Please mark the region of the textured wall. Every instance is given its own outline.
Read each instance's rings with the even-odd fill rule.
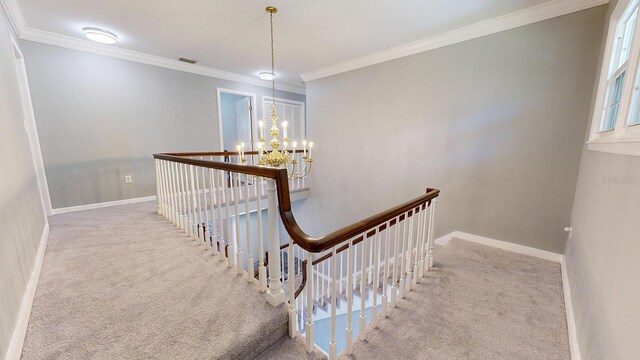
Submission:
[[[572,238],[567,242],[565,256],[582,359],[588,360],[610,359],[625,360],[639,359],[640,355],[640,310],[637,303],[640,298],[640,282],[637,277],[640,272],[640,232],[637,225],[640,212],[640,158],[590,151],[584,146],[571,222],[573,229]],[[603,26],[603,51],[608,26]],[[614,0],[609,5],[609,15],[616,4]],[[597,92],[594,86],[593,100]]]
[[[421,194],[428,185],[443,190],[437,217],[437,236],[457,230],[560,253],[565,247],[564,228],[569,222],[597,62],[606,7],[591,9],[307,83],[308,138],[315,140],[317,150],[311,182],[312,197],[295,208],[304,229],[315,235],[321,235]]]
[[[71,50],[24,41],[22,45],[25,55],[42,149],[53,208],[57,208],[155,195],[155,174],[152,153],[166,151],[210,151],[219,149],[218,117],[216,88],[220,87],[257,93],[259,102],[262,96],[271,94],[269,89],[222,80]],[[278,91],[275,96],[303,101],[305,96]],[[124,184],[124,175],[133,175],[133,184]]]
[[[45,223],[38,186],[27,134],[23,125],[24,118],[17,80],[15,57],[9,34],[14,35],[4,11],[0,9],[0,193],[0,358],[4,358],[17,320],[25,289],[34,266],[35,258]]]

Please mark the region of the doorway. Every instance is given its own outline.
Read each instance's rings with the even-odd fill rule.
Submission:
[[[245,151],[253,150],[255,140],[254,125],[256,122],[256,113],[255,108],[256,98],[255,94],[226,89],[218,88],[218,112],[220,135],[220,151],[236,151],[237,144],[246,143]]]
[[[47,216],[52,215],[52,208],[51,201],[40,144],[30,92],[24,56],[20,49],[16,40],[13,36],[9,36],[12,44],[19,90],[21,100],[24,119],[24,126],[28,136],[28,140],[36,175],[44,214]]]

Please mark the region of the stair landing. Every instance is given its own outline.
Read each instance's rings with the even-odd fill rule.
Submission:
[[[248,280],[238,275],[224,263],[155,212],[155,201],[52,216],[50,220],[51,231],[22,354],[22,359],[203,359],[207,358],[249,359],[257,356],[287,334],[287,315],[284,306],[273,308]]]

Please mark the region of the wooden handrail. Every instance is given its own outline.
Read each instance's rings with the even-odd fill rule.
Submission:
[[[191,159],[190,156],[217,156],[238,155],[238,152],[205,152],[193,153],[171,153],[153,154],[154,158],[164,160],[214,169],[229,171],[267,178],[275,181],[279,205],[279,213],[287,233],[297,245],[308,252],[317,253],[323,252],[394,219],[402,214],[431,201],[439,195],[440,190],[427,187],[426,193],[416,198],[332,232],[319,238],[314,238],[305,233],[298,224],[293,214],[291,207],[287,170],[255,165],[248,165],[208,160]],[[246,152],[246,154],[257,154],[257,152]]]

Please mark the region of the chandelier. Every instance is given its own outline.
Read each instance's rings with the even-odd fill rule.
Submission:
[[[276,108],[275,85],[275,66],[274,45],[273,14],[277,13],[277,7],[269,6],[265,9],[269,14],[270,23],[271,55],[271,80],[272,84],[271,126],[268,131],[271,137],[267,147],[267,142],[264,136],[264,121],[259,121],[259,139],[257,143],[259,159],[257,164],[277,168],[285,168],[288,170],[289,178],[301,178],[306,176],[310,172],[313,161],[311,154],[313,142],[302,141],[303,149],[302,156],[296,156],[296,151],[298,144],[295,140],[290,141],[287,135],[287,121],[281,122],[282,130],[282,139],[279,138],[280,132],[278,125],[278,117]],[[244,164],[246,161],[242,145],[240,160]],[[299,165],[298,158],[303,164]],[[291,150],[287,149],[291,143]],[[266,148],[270,146],[270,150]]]

